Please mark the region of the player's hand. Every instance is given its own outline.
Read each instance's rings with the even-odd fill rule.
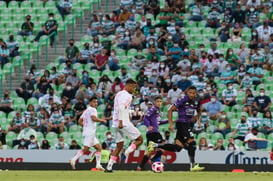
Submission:
[[[107,124],[107,120],[103,119],[101,121],[102,123]]]
[[[121,119],[119,122],[118,128],[121,129],[123,128],[123,124]]]
[[[174,130],[173,124],[170,124],[168,128],[169,130],[169,131],[173,132]]]
[[[148,127],[148,131],[150,131],[154,128],[151,126],[150,126]]]

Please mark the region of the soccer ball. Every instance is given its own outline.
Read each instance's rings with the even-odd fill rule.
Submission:
[[[161,162],[155,162],[152,164],[152,168],[153,172],[158,173],[162,173],[164,170],[164,164]]]

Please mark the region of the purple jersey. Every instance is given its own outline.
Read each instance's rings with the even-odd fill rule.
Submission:
[[[175,105],[178,111],[178,117],[177,122],[190,123],[192,118],[195,114],[195,112],[199,106],[200,106],[198,101],[196,99],[193,101],[191,101],[187,95],[182,98],[179,98],[174,105]]]
[[[144,118],[144,125],[147,127],[151,126],[154,128],[150,131],[146,131],[148,132],[146,133],[159,132],[158,127],[161,120],[161,116],[159,108],[155,106],[154,106],[146,112]]]

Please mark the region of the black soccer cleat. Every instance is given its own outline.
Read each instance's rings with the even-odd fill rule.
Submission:
[[[103,171],[106,173],[113,173],[113,170],[108,170],[107,168]]]

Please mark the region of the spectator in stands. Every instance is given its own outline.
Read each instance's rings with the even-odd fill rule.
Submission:
[[[72,1],[68,0],[61,0],[61,2],[56,6],[59,11],[59,12],[61,15],[64,22],[65,16],[66,15],[67,15],[71,13],[72,11]]]
[[[260,17],[259,16],[259,12],[257,8],[256,10],[256,8],[252,6],[252,7],[249,8],[249,9],[246,13],[245,21],[248,27],[251,28],[257,28],[259,25],[259,21]]]
[[[66,119],[66,123],[65,125],[68,130],[69,130],[70,126],[78,124],[77,123],[75,111],[72,108],[72,104],[73,103],[69,102],[65,105],[67,106],[62,110],[62,114],[63,114],[65,121]]]
[[[101,24],[96,14],[93,14],[90,21],[88,25],[87,32],[89,36],[96,36],[98,35],[100,30],[101,30]]]
[[[225,139],[226,133],[227,135],[230,131],[231,133],[230,121],[228,117],[226,116],[226,112],[223,111],[220,113],[220,117],[219,115],[218,120],[216,124],[217,125],[216,128],[215,132],[219,132],[223,134],[222,135],[224,136]]]
[[[208,150],[208,146],[207,139],[205,137],[201,137],[198,144],[198,150],[202,150],[203,151]]]
[[[67,77],[66,82],[66,83],[70,82],[72,86],[72,88],[76,90],[76,88],[77,90],[80,84],[81,84],[81,80],[78,76],[77,74],[77,70],[76,69],[72,69],[72,74]]]
[[[234,88],[232,83],[230,82],[226,84],[226,89],[223,90],[222,95],[222,104],[226,105],[224,106],[229,106],[230,108],[237,104],[236,100],[237,96],[237,90]]]
[[[262,123],[262,119],[263,118],[259,117],[257,109],[253,108],[252,111],[251,117],[250,115],[247,119],[247,123],[250,129],[255,128],[253,127],[259,128],[260,128],[260,127]]]
[[[250,143],[249,145],[250,142],[255,140],[258,141],[266,141],[266,139],[258,138],[257,136],[259,132],[258,128],[255,127],[251,129],[251,132],[250,132],[246,135],[244,140],[243,143],[244,145],[247,144],[246,146],[246,150],[249,151],[256,151],[258,149],[260,148],[256,148],[256,145],[255,147],[251,147]]]
[[[62,115],[57,107],[53,107],[52,110],[53,108],[52,112],[53,111],[49,119],[48,132],[51,131],[52,131],[58,134],[62,133],[64,130],[65,121],[63,115]]]
[[[236,54],[238,55],[240,62],[244,64],[245,62],[246,64],[246,60],[249,54],[249,49],[247,48],[246,47],[245,43],[242,43],[239,48],[238,50],[237,48]]]
[[[95,61],[95,66],[91,67],[91,69],[96,69],[101,72],[99,73],[102,74],[106,67],[106,65],[108,62],[108,58],[109,58],[107,54],[107,50],[104,48],[103,48],[100,53],[96,56]]]
[[[263,24],[257,27],[257,29],[259,41],[258,47],[264,48],[264,47],[269,45],[271,42],[271,41],[270,37],[273,32],[273,28],[268,25],[268,19],[264,19],[266,20],[263,20]]]
[[[203,72],[207,75],[215,75],[218,71],[218,62],[213,61],[213,55],[208,55],[208,57],[207,61],[203,64],[202,68],[202,72]]]
[[[69,150],[80,150],[81,148],[81,147],[77,142],[76,140],[72,140],[71,143],[70,147],[69,145]]]
[[[114,34],[115,28],[115,26],[112,20],[111,20],[109,15],[107,14],[103,17],[102,22],[102,28],[100,33],[107,36]]]
[[[85,104],[84,105],[84,100],[82,99],[77,99],[77,103],[74,105],[74,109],[77,117],[77,121],[79,119],[85,109],[87,108]]]
[[[112,135],[111,131],[107,131],[105,134],[106,139],[103,141],[103,145],[105,142],[106,146],[106,149],[113,150],[117,147],[116,146],[115,140]]]
[[[262,132],[267,135],[272,133],[273,131],[273,120],[271,111],[267,110],[269,111],[265,111],[264,115],[263,113],[263,118],[261,122],[261,132]]]
[[[158,17],[157,16],[160,12],[160,4],[159,0],[149,0],[145,7],[144,12],[145,15],[147,12],[154,15],[154,17]]]
[[[239,151],[239,147],[236,145],[233,137],[229,137],[228,140],[227,147],[226,145],[226,150],[231,151]]]
[[[108,65],[110,70],[112,71],[116,71],[120,69],[120,60],[116,55],[116,50],[114,49],[112,49],[108,60]]]
[[[216,42],[212,41],[210,44],[210,50],[209,48],[207,52],[209,56],[210,55],[214,55],[213,56],[217,53],[218,54],[220,54],[220,49],[219,51],[218,46]]]
[[[255,98],[253,94],[251,89],[247,88],[249,89],[246,89],[246,93],[244,99],[243,98],[242,102],[244,105],[243,112],[245,112],[249,114],[247,115],[252,115],[252,112],[254,100]]]
[[[203,17],[202,5],[201,1],[195,1],[195,2],[190,8],[190,16],[191,14],[190,19],[192,21],[202,21],[203,19],[202,15]]]
[[[34,84],[32,85],[36,84],[37,81],[39,81],[40,72],[38,71],[37,70],[36,65],[34,64],[32,64],[26,75],[30,77],[30,83]]]
[[[236,77],[236,81],[235,82],[239,84],[241,84],[242,80],[246,74],[246,69],[244,64],[240,64],[239,69],[236,71],[235,71],[237,75]]]
[[[59,136],[58,138],[58,142],[54,145],[54,149],[57,150],[69,150],[69,145],[68,144],[64,142],[64,137],[63,136]]]
[[[21,83],[20,88],[19,88],[15,90],[18,96],[24,98],[25,102],[26,104],[28,100],[28,99],[32,97],[32,94],[34,90],[34,86],[33,85],[30,81],[30,76],[26,76],[25,79],[25,81]]]
[[[0,111],[2,111],[6,113],[7,116],[10,112],[14,111],[13,107],[12,109],[13,103],[13,101],[10,97],[10,92],[7,90],[5,90],[3,96],[3,97],[1,101]]]
[[[254,84],[254,88],[256,91],[257,86],[262,83],[261,80],[262,82],[263,74],[263,70],[262,68],[258,66],[258,62],[259,64],[258,60],[254,60],[253,65],[253,67],[249,68],[247,72],[250,73],[250,76],[252,80],[253,86]]]
[[[36,150],[40,149],[40,145],[38,141],[36,139],[34,135],[30,135],[29,140],[29,145],[28,143],[27,148],[28,150],[32,150],[36,149]]]
[[[124,85],[119,77],[116,77],[114,80],[113,84],[112,85],[112,91],[115,95],[118,91],[123,90],[124,86]]]
[[[235,53],[232,48],[228,48],[226,52],[226,61],[230,64],[231,68],[232,71],[236,70],[241,63],[239,57]]]
[[[235,23],[233,28],[232,29],[231,37],[231,41],[236,43],[241,42],[242,29],[239,23]]]
[[[10,55],[9,53],[9,57],[14,57],[19,55],[19,47],[18,42],[14,39],[14,35],[10,34],[9,37],[10,38],[6,41],[7,49],[9,49]]]
[[[40,148],[43,150],[49,150],[50,149],[50,145],[48,141],[49,140],[44,139],[46,140],[43,140]]]
[[[224,144],[223,146],[224,140],[222,138],[218,138],[217,141],[216,146],[215,144],[214,150],[219,150],[224,151],[225,149]]]
[[[173,84],[172,90],[171,88],[168,92],[167,99],[167,103],[170,104],[174,104],[177,99],[181,96],[182,90],[178,88],[178,85],[175,81]]]
[[[220,23],[220,13],[218,12],[216,7],[212,7],[210,12],[208,14],[206,27],[208,27],[216,29],[220,27],[221,26]]]
[[[224,71],[221,73],[220,78],[220,79],[223,84],[232,83],[233,83],[235,79],[234,74],[235,74],[234,71],[231,70],[231,68],[230,64],[227,64]]]
[[[247,5],[247,9],[250,9],[252,7],[256,8],[258,11],[261,7],[261,5],[262,5],[260,0],[247,0],[247,4],[245,5]]]
[[[63,63],[69,60],[70,61],[71,61],[73,65],[74,63],[78,62],[80,52],[78,47],[74,45],[74,39],[70,39],[69,41],[69,45],[66,49],[65,51],[66,57],[64,58],[62,58],[58,61],[61,63]]]
[[[221,23],[221,26],[217,32],[220,40],[222,42],[227,42],[230,38],[230,28],[228,24],[224,21]]]
[[[32,95],[34,97],[38,99],[46,94],[49,89],[52,89],[51,85],[48,82],[45,76],[42,76],[39,83],[38,82],[37,87],[35,91]]]
[[[24,120],[22,116],[20,111],[17,111],[15,115],[12,119],[11,123],[10,124],[10,128],[9,126],[8,131],[12,131],[16,133],[18,133],[22,130],[24,122]]]
[[[144,48],[145,36],[142,32],[140,28],[136,28],[136,30],[132,37],[132,41],[129,43],[129,47],[132,48],[138,49],[142,49]]]
[[[38,33],[34,40],[35,42],[39,41],[40,37],[44,35],[46,35],[50,36],[50,46],[53,47],[54,39],[56,35],[58,26],[58,24],[56,20],[54,20],[54,15],[53,13],[49,13],[48,16],[49,16],[49,20],[46,21],[44,25],[42,30]]]
[[[125,23],[130,17],[132,13],[127,10],[129,9],[122,7],[120,10],[121,13],[119,14],[118,21],[120,24],[123,23]]]
[[[88,99],[90,99],[90,98],[95,96],[98,100],[99,104],[103,103],[102,102],[102,100],[101,100],[103,97],[102,90],[100,89],[99,88],[95,82],[93,82],[93,84],[92,82],[88,88],[87,95],[88,95]]]
[[[40,129],[44,136],[45,135],[47,134],[48,127],[49,113],[47,111],[45,107],[41,107],[39,112],[37,113],[37,117],[41,125],[40,124]]]
[[[82,99],[84,100],[84,103],[88,103],[88,99],[89,97],[88,92],[89,92],[86,85],[83,83],[82,82],[76,92],[75,97],[77,99],[73,99],[72,101],[74,104],[77,100]]]
[[[218,119],[222,111],[222,104],[221,102],[217,100],[217,96],[214,94],[212,94],[210,98],[210,102],[205,106],[205,108],[207,111],[207,113],[209,117],[209,119],[214,120]]]
[[[129,115],[131,120],[135,127],[137,127],[143,124],[142,122],[144,114],[144,112],[140,109],[140,105],[139,104],[135,104],[137,105],[134,105],[134,109],[130,113]]]
[[[265,91],[262,87],[259,91],[259,95],[255,97],[253,105],[255,109],[256,108],[258,111],[259,112],[264,113],[269,110],[270,110],[271,104],[272,104],[271,101],[270,97],[266,95],[265,96]]]
[[[4,42],[2,42],[2,44],[0,48],[0,64],[2,69],[3,69],[5,64],[9,62],[9,58],[8,57],[10,56],[10,52],[8,48],[7,47],[6,43]]]
[[[128,73],[126,68],[124,67],[122,68],[121,69],[121,75],[119,77],[122,83],[125,84],[128,79],[131,79],[131,77],[130,73]]]
[[[241,118],[241,119],[240,123],[237,124],[235,129],[232,134],[234,137],[235,135],[234,139],[238,139],[242,141],[244,141],[246,135],[249,131],[249,127],[247,123],[246,122],[246,116],[242,115]]]
[[[66,99],[71,100],[75,98],[76,90],[76,88],[72,86],[73,85],[69,82],[67,82],[62,92],[61,97],[62,98],[68,98]]]
[[[169,12],[169,8],[167,7],[160,9],[160,12],[158,16],[159,22],[160,23],[155,26],[160,27],[162,27],[167,28],[168,24],[168,22],[172,19],[173,15],[173,14],[170,10]],[[175,25],[175,22],[174,23]]]
[[[28,144],[30,143],[30,140],[29,139],[31,135],[34,135],[34,137],[37,137],[37,134],[35,130],[29,127],[29,123],[23,123],[23,127],[21,128],[23,128],[19,133],[16,139],[13,140],[12,144],[12,148],[14,148],[14,146],[19,145],[18,148],[22,149],[26,149]]]
[[[25,17],[25,21],[21,26],[21,31],[18,32],[18,35],[24,36],[28,36],[33,35],[34,25],[35,24],[31,21],[31,17],[32,16],[28,15]]]
[[[245,23],[245,11],[241,10],[241,6],[242,5],[238,4],[237,3],[236,8],[232,13],[232,19],[233,23],[240,23],[240,25],[244,25]]]
[[[101,79],[100,80],[98,87],[102,92],[104,100],[105,99],[107,99],[111,91],[112,86],[112,82],[107,75],[103,75]]]
[[[273,71],[273,46],[272,46],[270,51],[270,55],[269,53],[268,58],[266,62],[264,63],[263,68],[264,70]],[[273,33],[272,36],[273,38]]]
[[[91,58],[92,51],[91,51],[89,43],[86,42],[84,45],[83,49],[80,50],[80,54],[78,60],[79,63],[84,64],[91,63],[93,60]]]
[[[61,101],[60,96],[59,98],[56,94],[55,96],[55,92],[53,88],[50,88],[48,91],[48,93],[39,98],[38,103],[38,104],[42,106],[44,104],[48,104],[49,100],[49,98],[52,98],[54,103],[61,104]]]
[[[136,30],[137,25],[134,14],[131,14],[129,18],[126,22],[125,24],[125,28],[132,32],[135,32]]]
[[[106,120],[108,122],[104,125],[107,126],[109,128],[111,127],[112,123],[113,115],[112,117],[113,113],[112,115],[113,111],[113,106],[110,104],[106,104],[106,107],[104,111],[103,110],[103,114],[102,118]],[[112,94],[111,93],[109,97],[111,97]],[[104,124],[103,122],[102,124]]]

